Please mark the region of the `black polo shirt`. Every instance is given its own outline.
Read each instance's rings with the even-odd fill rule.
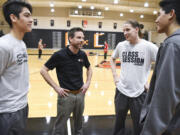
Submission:
[[[59,51],[55,52],[51,57],[45,64],[46,67],[51,70],[55,68],[56,68],[56,71],[59,83],[61,87],[66,89],[73,90],[77,90],[81,88],[83,84],[83,66],[86,66],[84,67],[89,68],[90,64],[86,54],[84,51],[80,50],[79,51],[77,54],[74,54],[70,51],[69,46],[65,48],[64,48]]]

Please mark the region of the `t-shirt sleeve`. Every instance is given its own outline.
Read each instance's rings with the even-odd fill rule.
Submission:
[[[120,53],[119,48],[120,45],[119,44],[115,47],[117,48],[113,51],[113,53],[111,57],[115,59],[120,57],[119,51]]]
[[[158,50],[158,48],[155,44],[151,43],[150,47],[151,57],[151,61],[154,62],[156,61],[156,57]]]
[[[7,50],[7,49],[4,48],[0,46],[0,77],[2,75],[8,64],[9,54]]]
[[[45,64],[45,65],[48,69],[52,70],[56,67],[58,62],[60,59],[60,58],[57,52],[53,54],[48,60]]]
[[[89,69],[90,63],[86,54],[84,56],[84,65],[87,69],[88,67]]]

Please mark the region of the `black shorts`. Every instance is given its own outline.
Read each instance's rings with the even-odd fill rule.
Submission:
[[[0,113],[0,135],[25,135],[24,130],[25,132],[26,125],[28,114],[28,104],[26,107],[22,109],[15,112],[9,113]]]

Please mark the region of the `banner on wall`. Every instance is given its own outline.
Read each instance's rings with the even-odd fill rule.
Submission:
[[[82,26],[83,28],[87,28],[88,22],[87,20],[82,20]]]
[[[94,48],[102,48],[104,45],[104,41],[106,40],[105,37],[105,33],[100,32],[102,33],[100,33],[96,32],[98,33],[94,33]]]
[[[69,45],[68,34],[68,32],[65,32],[65,46]]]
[[[43,29],[33,29],[32,32],[28,33],[25,34],[24,40],[28,48],[37,48],[38,42],[41,37],[46,44],[47,44],[47,48],[54,48],[55,46],[58,48],[63,48],[69,45],[68,34],[68,30],[59,30],[49,29],[51,30]],[[83,48],[86,49],[102,49],[103,45],[104,47],[104,42],[105,40],[108,42],[109,46],[110,49],[114,49],[119,42],[125,40],[124,36],[122,32],[108,32],[102,31],[104,32],[96,31],[85,31],[84,34],[85,37],[84,42]]]

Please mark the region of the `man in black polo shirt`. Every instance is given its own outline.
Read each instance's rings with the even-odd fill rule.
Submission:
[[[73,28],[68,32],[70,45],[68,47],[54,53],[51,57],[45,64],[41,70],[41,74],[46,81],[58,94],[58,99],[57,112],[58,110],[57,118],[56,122],[54,126],[53,135],[65,135],[66,131],[66,124],[67,120],[70,116],[70,115],[73,111],[74,127],[74,135],[82,135],[82,117],[84,109],[84,98],[85,94],[89,87],[92,75],[92,69],[91,69],[89,61],[85,52],[79,49],[82,47],[84,40],[84,31],[80,28],[76,27],[78,28]],[[48,71],[53,69],[56,68],[57,75],[60,86],[56,84],[49,74]],[[87,76],[86,83],[83,83],[83,66],[85,66],[87,70]]]

